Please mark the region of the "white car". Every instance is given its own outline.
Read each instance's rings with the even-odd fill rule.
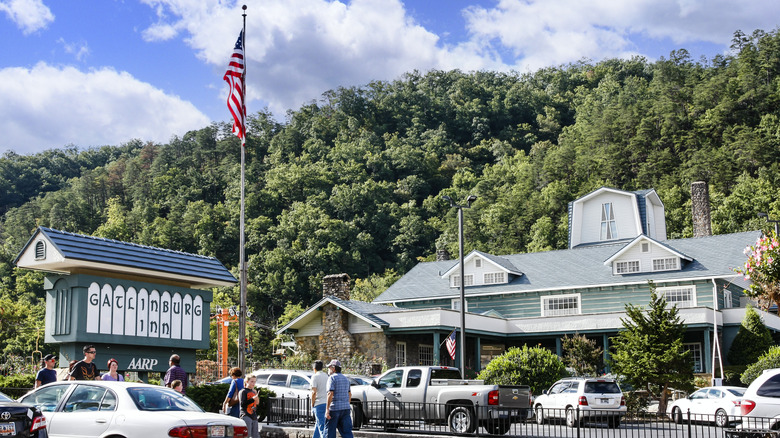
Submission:
[[[20,402],[38,407],[44,413],[49,437],[142,437],[146,438],[165,437],[188,437],[196,436],[244,438],[248,435],[245,421],[230,416],[204,412],[197,404],[187,397],[169,388],[139,383],[107,381],[59,381],[39,387],[20,398]]]
[[[719,427],[725,427],[739,416],[742,397],[745,392],[746,388],[729,386],[722,386],[718,387],[707,387],[697,390],[687,397],[676,400],[666,408],[670,418],[675,422],[679,424],[687,420],[690,411],[690,421],[713,422]]]
[[[602,378],[588,378],[576,377],[559,380],[534,400],[534,413],[537,423],[541,425],[548,418],[565,418],[568,427],[574,427],[586,420],[596,422],[605,421],[610,428],[619,427],[622,416],[625,415],[627,409],[622,391],[614,379]]]
[[[780,429],[780,368],[766,370],[749,385],[744,394],[741,405],[742,423],[742,429],[769,429],[776,430]]]

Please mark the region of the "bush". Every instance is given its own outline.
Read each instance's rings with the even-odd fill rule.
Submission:
[[[32,389],[33,389],[35,381],[35,374],[14,374],[7,376],[0,376],[0,390],[12,398],[18,398],[25,394]]]
[[[730,365],[724,367],[724,378],[723,385],[728,386],[741,386],[741,382],[740,377],[748,367],[745,365]]]
[[[748,365],[753,363],[773,345],[773,340],[768,328],[764,324],[759,314],[754,310],[752,306],[747,306],[744,318],[727,356],[729,363],[733,365]]]
[[[568,375],[562,360],[555,354],[545,348],[537,347],[530,348],[526,345],[521,348],[512,347],[507,352],[491,361],[484,370],[480,372],[477,378],[488,384],[521,385],[529,385],[534,394],[540,394],[543,390],[548,388],[556,381]]]
[[[764,370],[774,368],[780,368],[780,346],[774,346],[761,356],[756,363],[750,364],[742,375],[740,380],[743,384],[748,385],[760,375]]]

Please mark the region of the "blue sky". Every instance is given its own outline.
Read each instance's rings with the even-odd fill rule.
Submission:
[[[641,55],[652,61],[684,47],[696,58],[727,52],[734,31],[775,30],[780,12],[779,1],[673,0],[491,0],[247,0],[242,2],[209,0],[0,0],[0,147],[0,153],[29,154],[73,144],[81,148],[121,144],[134,138],[163,143],[214,121],[230,121],[226,104],[227,86],[222,77],[241,25],[241,4],[247,4],[247,36],[248,112],[269,108],[281,122],[286,111],[320,98],[323,92],[341,86],[363,85],[373,80],[394,80],[407,71],[441,69],[517,71],[527,72],[586,59],[594,60]]]

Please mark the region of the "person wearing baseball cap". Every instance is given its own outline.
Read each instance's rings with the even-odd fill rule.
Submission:
[[[36,375],[35,385],[34,387],[36,388],[43,385],[57,381],[57,373],[54,369],[57,360],[55,355],[51,354],[48,354],[42,358],[42,367]]]
[[[352,423],[350,413],[350,405],[351,393],[349,380],[341,373],[341,364],[339,360],[333,359],[328,363],[328,367],[330,375],[327,385],[327,397],[325,417],[326,417],[325,426],[327,433],[327,438],[335,438],[337,429],[342,438],[353,438],[352,427]]]

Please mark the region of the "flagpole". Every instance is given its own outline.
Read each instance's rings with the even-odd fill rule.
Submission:
[[[242,106],[242,123],[243,133],[241,151],[240,202],[240,301],[239,324],[238,351],[238,366],[242,371],[246,371],[245,367],[246,327],[247,303],[247,272],[245,252],[245,155],[247,130],[246,123],[246,108],[245,101],[246,89],[245,85],[246,69],[246,12],[247,6],[243,4],[242,8],[243,12],[242,16],[243,20],[242,40],[244,56],[244,67],[241,78]]]

